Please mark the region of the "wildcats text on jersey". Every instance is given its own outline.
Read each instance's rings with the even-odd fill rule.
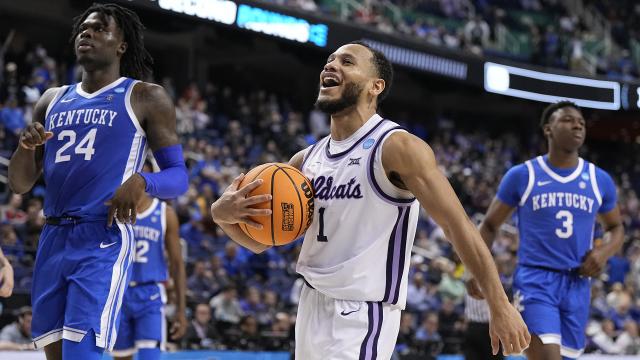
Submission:
[[[49,118],[47,130],[51,130],[62,127],[83,124],[87,125],[91,124],[96,125],[103,125],[112,127],[114,119],[116,119],[118,112],[111,110],[90,108],[88,109],[80,109],[60,112],[51,114]]]
[[[534,195],[532,198],[532,203],[533,211],[535,211],[546,208],[560,207],[565,208],[572,208],[582,210],[589,213],[593,213],[595,201],[596,200],[584,195],[566,192],[551,192]]]
[[[323,200],[338,199],[359,199],[363,197],[360,184],[356,182],[356,177],[352,178],[345,184],[335,185],[333,184],[334,180],[333,176],[320,176],[312,181],[316,195],[316,198]]]

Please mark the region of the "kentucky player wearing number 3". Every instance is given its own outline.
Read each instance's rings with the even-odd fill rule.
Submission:
[[[316,105],[321,110],[331,115],[331,134],[293,157],[289,162],[312,180],[315,193],[315,212],[312,223],[305,236],[297,267],[307,284],[302,290],[296,324],[296,358],[308,360],[323,359],[390,359],[398,335],[401,310],[405,307],[409,261],[417,223],[419,202],[443,229],[463,261],[474,274],[482,274],[481,286],[487,295],[491,313],[491,333],[494,352],[498,352],[500,341],[506,354],[519,353],[528,346],[530,339],[527,329],[516,309],[508,302],[489,252],[473,223],[468,218],[450,185],[438,168],[432,151],[428,145],[393,122],[379,116],[376,112],[378,105],[390,90],[393,72],[391,64],[383,54],[360,41],[342,46],[330,55],[320,75],[320,89]],[[253,182],[238,190],[241,175],[212,206],[212,217],[233,240],[255,252],[260,252],[267,248],[243,234],[239,226],[241,222],[256,226],[248,217],[268,214],[269,210],[252,209],[250,205],[269,196],[245,198],[245,194],[260,183]]]
[[[43,172],[46,185],[45,206],[46,224],[40,237],[36,259],[32,291],[33,315],[32,331],[36,347],[45,349],[47,359],[101,359],[103,350],[111,350],[115,344],[123,294],[129,282],[134,251],[134,233],[131,225],[136,219],[136,206],[144,193],[163,199],[176,197],[187,190],[188,180],[181,149],[175,129],[175,109],[170,98],[162,87],[133,79],[143,79],[149,76],[152,59],[144,47],[143,26],[135,13],[120,6],[111,4],[94,4],[76,19],[72,31],[72,39],[77,61],[83,68],[81,83],[47,90],[36,104],[33,123],[21,134],[20,143],[9,164],[9,178],[11,189],[19,194],[29,191]],[[140,173],[148,145],[152,149],[161,171],[156,173]]]
[[[542,114],[541,126],[548,143],[548,154],[527,161],[510,169],[503,178],[496,195],[480,228],[484,239],[490,247],[500,226],[513,212],[517,211],[520,244],[518,252],[518,264],[514,277],[514,298],[533,337],[526,358],[533,360],[556,360],[579,357],[585,346],[585,329],[589,315],[591,286],[589,278],[598,275],[604,268],[608,259],[620,249],[623,243],[624,231],[620,214],[616,201],[616,188],[610,176],[603,170],[579,157],[578,152],[585,139],[585,121],[579,108],[571,102],[563,101],[548,106]],[[593,249],[594,228],[596,217],[600,219],[605,231],[605,244]],[[480,298],[482,294],[472,278],[467,285],[470,295]]]

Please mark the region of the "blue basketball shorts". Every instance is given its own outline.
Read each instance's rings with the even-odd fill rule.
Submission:
[[[556,344],[560,345],[562,356],[568,358],[578,358],[583,352],[585,345],[585,329],[588,321],[590,301],[590,280],[575,274],[564,273],[524,266],[518,266],[514,278],[514,302],[521,313],[530,333],[538,336],[543,344]]]
[[[45,225],[40,238],[36,258],[32,288],[32,302],[33,308],[32,335],[36,347],[40,348],[62,339],[80,342],[89,330],[94,330],[97,346],[109,351],[115,344],[123,296],[130,278],[135,247],[133,230],[130,225],[116,224],[108,228],[105,220],[91,222],[69,223],[58,225]]]
[[[138,349],[159,347],[164,350],[166,330],[166,324],[164,312],[164,305],[166,302],[166,294],[163,284],[150,283],[137,286],[130,286],[125,293],[122,311],[122,318],[114,350],[110,353],[114,356],[122,357],[133,355]]]

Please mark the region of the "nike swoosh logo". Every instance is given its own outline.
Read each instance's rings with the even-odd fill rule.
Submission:
[[[102,242],[100,244],[100,248],[102,249],[107,248],[116,244],[118,242],[114,242],[112,243],[106,244]]]
[[[543,186],[547,185],[551,183],[551,181],[538,181],[537,185],[539,186]]]
[[[344,310],[340,313],[342,316],[346,316],[352,313],[359,311],[359,309],[351,311],[348,312],[345,312]]]
[[[67,103],[72,101],[76,99],[75,98],[72,98],[68,99],[64,99],[59,102],[63,103]]]
[[[152,295],[150,298],[151,302],[152,301],[160,297],[160,294],[154,294],[156,295]]]

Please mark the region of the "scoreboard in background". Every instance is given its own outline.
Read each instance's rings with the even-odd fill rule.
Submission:
[[[544,72],[490,62],[485,62],[484,67],[484,89],[489,92],[516,97],[543,102],[557,102],[561,100],[569,100],[580,106],[584,107],[608,110],[619,110],[621,105],[621,85],[617,82],[592,79]]]
[[[146,7],[169,11],[244,29],[305,44],[309,44],[319,47],[326,47],[329,28],[326,24],[311,22],[304,18],[294,16],[252,4],[226,0],[130,0],[129,2]]]
[[[396,65],[422,72],[428,73],[482,88],[487,92],[542,102],[572,101],[583,107],[607,110],[640,110],[640,88],[637,84],[575,76],[557,71],[536,69],[532,66],[505,64],[503,60],[491,61],[464,52],[430,45],[415,39],[377,32],[367,27],[350,24],[293,8],[249,0],[117,0],[142,7],[194,17],[222,25],[259,33],[297,43],[328,52],[343,44],[356,40],[363,40],[372,47],[382,51]]]

